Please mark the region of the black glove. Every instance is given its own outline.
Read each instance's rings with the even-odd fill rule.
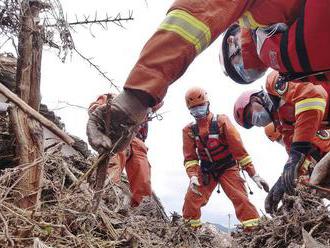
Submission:
[[[292,193],[295,186],[295,180],[297,179],[298,175],[299,168],[301,167],[304,162],[306,157],[305,154],[307,154],[311,149],[311,143],[307,142],[295,142],[293,143],[292,143],[289,155],[289,158],[284,167],[283,172],[283,178],[284,188],[286,193]]]
[[[273,214],[277,209],[279,203],[283,197],[284,193],[283,177],[279,177],[279,178],[272,188],[271,189],[267,196],[265,200],[265,209],[266,213]]]

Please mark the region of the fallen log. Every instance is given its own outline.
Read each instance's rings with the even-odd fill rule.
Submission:
[[[71,145],[74,143],[74,140],[67,134],[63,131],[58,128],[54,123],[48,120],[35,110],[23,101],[15,94],[10,91],[7,87],[0,83],[0,92],[4,95],[11,101],[15,104],[23,111],[38,121],[44,126],[46,127],[55,134],[68,144]]]

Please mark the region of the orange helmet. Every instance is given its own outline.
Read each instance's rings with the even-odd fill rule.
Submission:
[[[185,96],[186,104],[188,108],[189,109],[196,106],[201,105],[202,105],[209,102],[208,100],[207,93],[205,90],[199,87],[193,87],[186,92]]]
[[[276,129],[273,123],[271,123],[267,125],[264,130],[266,135],[272,142],[277,141],[278,141],[282,138],[282,134],[277,130],[279,129]]]

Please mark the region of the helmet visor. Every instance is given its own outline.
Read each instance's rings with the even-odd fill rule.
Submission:
[[[226,32],[222,40],[222,48],[219,57],[220,63],[225,75],[229,76],[233,80],[238,83],[243,84],[248,84],[253,82],[261,77],[266,73],[264,69],[244,69],[244,63],[242,55],[242,47],[240,39],[240,28],[237,24],[233,24]]]

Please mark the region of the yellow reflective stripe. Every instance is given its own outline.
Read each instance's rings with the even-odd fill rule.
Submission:
[[[243,27],[247,27],[252,29],[256,29],[260,27],[266,27],[266,25],[261,24],[255,21],[255,20],[251,12],[247,11],[239,18],[239,25]]]
[[[251,227],[258,226],[259,222],[259,218],[255,218],[257,219],[253,219],[247,220],[242,222],[243,227]]]
[[[243,167],[252,162],[252,160],[250,156],[247,156],[245,157],[239,161],[239,165],[242,167]]]
[[[198,160],[189,160],[191,161],[186,161],[184,165],[185,167],[185,169],[187,169],[191,167],[199,165],[199,164]]]
[[[325,99],[321,98],[309,98],[298,102],[295,105],[295,115],[297,115],[305,111],[312,110],[319,110],[323,112],[324,114],[326,106],[326,102]]]
[[[186,40],[190,43],[194,45],[197,53],[199,53],[209,46],[211,39],[211,32],[208,26],[193,16],[186,12],[182,10],[174,10],[169,12],[166,18],[161,24],[159,28],[167,31],[171,31],[176,33]]]
[[[202,223],[200,219],[194,219],[196,220],[192,219],[188,221],[188,222],[191,227],[199,227],[203,224]]]

